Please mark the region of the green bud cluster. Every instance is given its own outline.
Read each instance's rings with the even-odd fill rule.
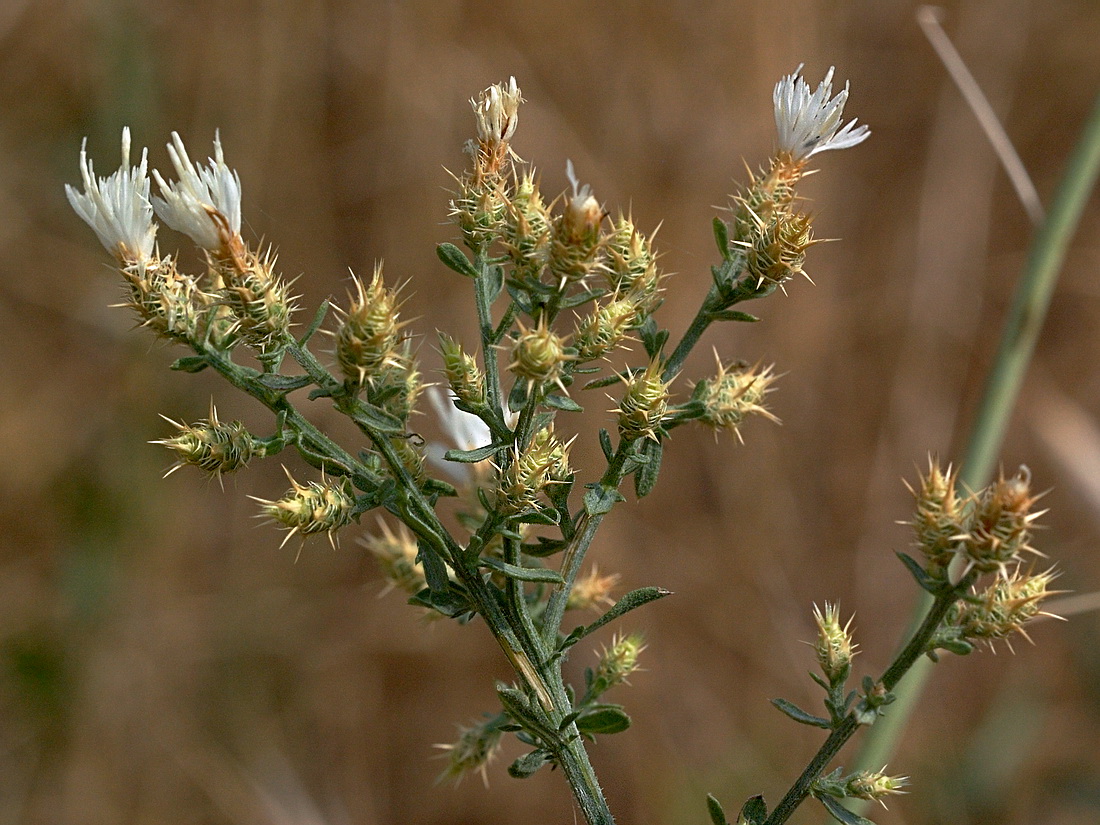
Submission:
[[[449,744],[439,744],[435,746],[445,751],[448,763],[439,780],[449,779],[458,782],[469,772],[478,772],[487,784],[486,769],[499,750],[502,736],[501,723],[499,717],[469,726],[460,726],[458,740]]]
[[[288,474],[292,486],[280,500],[266,500],[252,497],[261,504],[261,514],[283,525],[289,531],[283,543],[296,533],[305,536],[323,532],[328,534],[330,542],[335,544],[335,532],[350,523],[357,514],[354,492],[349,481],[344,479],[337,483],[321,482],[309,482],[305,485],[299,484]]]
[[[439,334],[445,374],[449,385],[457,400],[473,409],[479,409],[487,403],[484,376],[475,358],[464,351],[463,347],[451,337],[441,332]]]
[[[629,676],[638,670],[638,661],[640,654],[646,649],[640,634],[615,637],[609,646],[604,649],[592,676],[588,695],[595,697],[615,686],[627,682]]]
[[[226,284],[218,293],[221,301],[228,307],[234,320],[235,329],[246,343],[262,354],[281,352],[289,332],[292,315],[295,310],[294,299],[290,294],[290,285],[273,272],[275,260],[270,251],[261,257],[247,249],[243,254],[228,261],[216,261],[213,265],[216,273]]]
[[[517,182],[515,191],[508,203],[508,209],[501,231],[503,245],[513,265],[516,280],[538,281],[549,256],[551,216],[539,190],[538,184],[531,173],[527,173]]]
[[[610,289],[630,301],[637,309],[639,315],[647,315],[655,311],[660,303],[660,275],[652,249],[650,240],[637,230],[630,217],[621,214],[605,244],[607,258],[603,273]]]
[[[564,445],[554,436],[552,428],[546,428],[536,433],[530,444],[515,456],[501,476],[498,494],[498,502],[501,512],[506,515],[514,515],[538,509],[540,497],[547,491],[548,486],[562,483],[568,480],[572,473],[568,463],[568,445]]]
[[[355,278],[356,295],[349,298],[349,308],[341,314],[341,322],[335,334],[337,363],[348,380],[362,385],[375,376],[385,367],[402,367],[397,348],[400,339],[399,302],[396,292],[385,287],[380,264],[376,269],[369,285],[365,285],[361,279]]]
[[[521,325],[511,351],[512,360],[508,368],[518,377],[538,386],[560,380],[565,362],[571,358],[566,354],[564,343],[560,337],[542,321],[533,328],[528,330]]]
[[[617,413],[620,433],[625,440],[636,440],[642,438],[656,439],[658,430],[667,413],[669,396],[669,383],[661,380],[661,364],[655,360],[644,370],[637,373],[625,380],[626,390],[617,408],[612,411]]]
[[[178,462],[169,470],[169,474],[184,465],[194,466],[211,475],[218,476],[244,468],[253,457],[264,454],[264,446],[255,440],[240,421],[223,423],[218,420],[216,411],[212,406],[209,418],[193,424],[183,424],[165,418],[180,431],[175,437],[150,442],[162,445],[176,453],[179,458]]]
[[[143,325],[160,337],[175,341],[187,341],[201,338],[205,322],[211,312],[212,299],[198,288],[193,279],[180,274],[171,258],[144,259],[121,268],[127,289],[126,299],[121,305],[131,308],[137,315]]]
[[[640,309],[633,301],[625,298],[617,298],[607,303],[597,306],[591,313],[578,321],[573,338],[573,345],[578,350],[577,360],[582,363],[592,361],[605,356],[625,340],[630,330],[639,325]]]
[[[386,522],[380,519],[378,525],[378,533],[371,534],[358,540],[376,559],[390,587],[395,588],[411,596],[420,592],[426,585],[426,580],[422,565],[417,561],[418,547],[416,540],[404,525],[400,525],[395,533]]]
[[[741,440],[739,426],[748,415],[758,414],[774,422],[779,421],[763,404],[765,397],[771,390],[771,386],[776,379],[771,367],[747,369],[740,365],[725,366],[718,360],[718,375],[703,382],[703,386],[696,389],[696,395],[701,398],[704,409],[702,421],[713,428],[730,430]]]
[[[824,612],[814,606],[814,617],[818,630],[818,636],[813,646],[819,664],[831,687],[843,685],[850,673],[852,659],[857,651],[850,632],[851,619],[842,626],[839,621],[839,611],[837,605],[826,602]]]

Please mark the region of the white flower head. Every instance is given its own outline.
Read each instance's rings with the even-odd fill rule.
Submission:
[[[176,183],[167,183],[157,170],[153,172],[163,197],[154,197],[153,202],[157,215],[172,228],[189,236],[199,246],[210,251],[223,250],[231,239],[239,236],[241,224],[241,186],[238,174],[226,166],[219,133],[215,133],[214,146],[215,152],[207,167],[196,167],[189,157],[178,133],[172,132],[172,142],[166,146],[179,179]]]
[[[84,189],[82,194],[66,183],[65,191],[72,208],[95,232],[105,248],[124,264],[145,262],[152,256],[157,228],[152,219],[153,209],[149,199],[150,183],[147,173],[147,150],[143,148],[140,165],[130,166],[130,132],[127,126],[122,132],[122,164],[116,172],[105,178],[97,178],[86,152],[86,138],[82,143],[79,162]]]
[[[493,143],[507,142],[513,135],[518,124],[518,108],[523,101],[520,90],[514,77],[510,77],[508,83],[495,84],[482,92],[479,98],[469,100],[475,112],[479,140],[486,142]]]
[[[855,118],[841,128],[843,111],[848,95],[848,85],[833,98],[832,93],[832,79],[834,71],[832,66],[815,92],[811,92],[809,84],[800,76],[801,64],[794,73],[785,77],[776,85],[773,95],[779,150],[790,154],[795,161],[802,161],[819,152],[850,147],[859,144],[869,136],[871,130],[865,125],[856,126]]]
[[[444,434],[454,448],[464,451],[468,451],[488,445],[492,440],[490,428],[477,416],[460,410],[455,406],[453,394],[449,392],[445,394],[433,385],[425,388],[425,394],[437,416]],[[428,459],[460,481],[469,481],[469,465],[458,465],[443,458],[448,447],[438,443],[429,443],[425,448],[425,453]]]
[[[572,224],[579,227],[592,226],[598,226],[603,216],[603,209],[592,193],[592,187],[588,184],[581,185],[577,176],[571,159],[567,159],[566,174],[572,189],[572,195],[567,199],[566,212]]]

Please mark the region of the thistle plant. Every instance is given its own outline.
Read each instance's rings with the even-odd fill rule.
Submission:
[[[176,181],[151,171],[160,193],[152,197],[146,152],[131,166],[129,130],[123,130],[121,168],[102,179],[81,148],[82,192],[67,186],[68,199],[118,263],[126,305],[153,334],[187,350],[172,366],[183,373],[210,369],[272,411],[272,434],[256,437],[239,422],[222,422],[215,413],[157,442],[174,452],[177,462],[217,477],[291,449],[318,473],[270,499],[258,498],[260,514],[302,542],[322,532],[333,544],[370,510],[380,514],[358,543],[377,559],[388,582],[428,615],[481,624],[493,635],[514,674],[495,686],[500,703],[446,747],[448,777],[486,772],[505,735],[514,735],[528,750],[507,768],[518,779],[549,766],[561,768],[587,823],[614,822],[585,749],[598,736],[625,732],[632,720],[616,697],[638,666],[646,645],[638,634],[620,632],[594,657],[581,685],[566,682],[562,665],[588,637],[633,610],[670,594],[656,585],[614,596],[619,577],[589,563],[588,554],[601,523],[622,503],[628,478],[638,499],[654,489],[671,431],[694,423],[741,438],[751,418],[776,420],[765,403],[777,379],[773,366],[751,365],[716,351],[713,375],[683,376],[686,359],[712,324],[759,320],[738,307],[792,287],[817,239],[796,190],[814,155],[861,144],[869,129],[843,118],[848,89],[832,94],[832,69],[815,91],[796,71],[775,86],[776,151],[713,222],[719,258],[693,320],[675,343],[657,320],[665,284],[652,239],[622,212],[612,217],[568,162],[569,191],[544,197],[538,174],[512,150],[523,98],[514,78],[474,97],[475,135],[465,144],[466,168],[456,177],[449,211],[465,248],[446,242],[436,249],[441,263],[469,283],[479,328],[476,342],[439,333],[443,392],[429,385],[401,315],[401,290],[377,266],[369,279],[353,278],[344,307],[323,303],[304,326],[295,325],[300,308],[270,249],[255,247],[241,236],[242,186],[215,134],[213,159],[196,166],[176,133],[168,146]],[[917,485],[913,525],[919,554],[900,558],[935,604],[898,658],[882,674],[849,688],[857,646],[836,604],[815,611],[817,657],[827,716],[817,716],[779,699],[774,704],[795,721],[829,730],[826,742],[772,812],[758,796],[743,805],[738,823],[779,825],[810,795],[844,823],[863,821],[843,806],[843,799],[880,800],[902,791],[908,779],[881,772],[828,770],[840,746],[892,703],[894,687],[918,658],[1006,640],[1039,613],[1056,573],[1031,567],[1034,496],[1026,470],[976,492],[959,488],[955,474],[934,463]],[[155,217],[194,242],[206,262],[202,272],[186,273],[157,247]],[[303,411],[314,403],[328,404],[354,424],[361,438],[345,446],[314,425]],[[570,448],[576,438],[600,445],[604,461],[600,475],[583,479],[570,464]],[[426,401],[435,411],[452,447],[426,444],[414,430],[412,416]],[[586,405],[604,405],[612,398],[604,428],[576,433],[576,414]],[[332,337],[331,365],[312,348],[319,330]],[[711,819],[727,822],[716,798],[709,798]]]

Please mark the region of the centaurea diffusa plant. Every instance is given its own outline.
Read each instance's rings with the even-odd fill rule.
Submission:
[[[519,779],[547,766],[561,767],[587,823],[614,822],[586,753],[586,742],[627,729],[632,722],[622,706],[604,697],[637,670],[644,643],[638,635],[615,635],[577,686],[566,683],[561,667],[579,641],[636,608],[669,594],[659,587],[644,587],[611,599],[618,577],[584,565],[601,521],[625,498],[620,488],[631,475],[638,498],[654,489],[670,431],[693,421],[737,435],[751,414],[773,419],[764,402],[776,378],[772,368],[718,360],[716,374],[695,381],[686,400],[675,397],[684,361],[711,323],[758,320],[734,306],[773,294],[801,273],[813,239],[811,214],[800,210],[796,189],[812,156],[859,144],[870,132],[842,118],[848,88],[833,96],[830,72],[814,92],[797,71],[777,84],[774,97],[778,144],[771,161],[734,196],[728,219],[714,218],[720,260],[696,316],[674,348],[656,320],[664,280],[649,238],[624,214],[612,219],[569,162],[570,191],[547,202],[535,174],[511,150],[522,97],[514,78],[472,99],[477,124],[450,207],[467,251],[447,242],[436,249],[444,265],[471,281],[480,332],[475,348],[441,332],[439,342],[450,398],[426,387],[399,314],[401,299],[377,266],[369,283],[355,277],[347,305],[335,312],[332,370],[311,351],[310,342],[327,321],[326,301],[300,335],[290,332],[297,307],[270,251],[254,249],[240,236],[242,184],[226,163],[219,137],[207,167],[194,165],[177,134],[168,148],[178,181],[153,173],[161,194],[151,199],[146,157],[131,167],[129,131],[123,131],[123,166],[108,178],[97,178],[82,148],[83,194],[67,186],[68,199],[117,261],[126,289],[125,303],[154,334],[191,350],[172,366],[188,373],[210,368],[273,411],[274,434],[258,439],[239,422],[221,423],[215,413],[161,441],[184,463],[217,477],[292,446],[320,478],[292,484],[281,499],[259,499],[262,514],[287,529],[286,539],[325,532],[331,542],[366,511],[381,509],[395,517],[362,541],[393,585],[429,614],[467,622],[480,616],[514,670],[514,682],[496,685],[501,707],[449,744],[446,776],[485,771],[507,732],[530,748],[507,769]],[[814,644],[828,716],[815,716],[781,699],[774,704],[796,721],[830,730],[825,744],[772,812],[756,796],[743,805],[738,823],[779,825],[811,794],[842,822],[862,822],[840,803],[845,799],[881,799],[902,790],[907,779],[869,771],[825,773],[839,749],[860,726],[872,724],[892,699],[891,689],[918,658],[1007,637],[1040,611],[1054,573],[1023,566],[1035,515],[1026,471],[979,491],[957,490],[954,474],[933,464],[917,489],[916,536],[922,560],[901,556],[919,585],[935,598],[929,616],[881,678],[865,677],[857,690],[847,688],[856,646],[835,604],[814,612],[820,636]],[[614,428],[569,438],[557,416],[580,411],[585,391],[612,389]],[[305,390],[309,401],[325,399],[355,424],[364,439],[348,449],[312,424],[292,395]],[[205,273],[190,276],[155,248],[155,216],[192,239],[205,255]],[[444,451],[422,443],[409,418],[426,395],[455,444]],[[569,451],[575,437],[596,438],[607,462],[600,477],[583,482],[569,464]],[[461,500],[453,519],[436,511],[444,496]],[[611,605],[592,622],[566,617]],[[708,802],[713,822],[727,822],[718,801]],[[625,344],[636,341],[645,355],[631,355]],[[432,475],[446,462],[450,481]]]

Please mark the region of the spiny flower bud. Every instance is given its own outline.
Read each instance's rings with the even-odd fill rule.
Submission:
[[[393,531],[385,521],[378,519],[379,533],[360,538],[357,542],[367,548],[377,561],[388,583],[387,589],[398,589],[410,595],[418,594],[426,585],[426,580],[422,565],[417,561],[418,547],[416,539],[404,525],[399,525],[397,531]]]
[[[355,278],[356,295],[349,298],[349,308],[341,313],[341,323],[336,332],[336,356],[342,372],[351,381],[363,384],[386,366],[401,367],[397,346],[400,340],[399,303],[397,292],[386,288],[382,278],[382,266],[377,264],[370,285],[365,285],[361,279]]]
[[[512,360],[508,368],[517,376],[539,386],[549,382],[560,382],[563,365],[569,358],[565,352],[565,346],[561,338],[548,327],[543,316],[533,329],[527,329],[520,323],[519,334],[514,343],[511,354]]]
[[[261,353],[274,353],[283,351],[283,343],[289,332],[292,315],[296,308],[293,296],[289,294],[290,285],[273,273],[275,258],[269,249],[262,258],[244,248],[231,267],[224,267],[221,262],[214,262],[214,267],[225,280],[226,285],[219,293],[233,315],[242,339]]]
[[[240,420],[222,424],[218,419],[216,410],[212,404],[209,418],[193,424],[183,424],[162,416],[180,431],[179,435],[167,439],[155,440],[150,443],[162,445],[176,453],[180,459],[165,473],[166,477],[184,465],[192,465],[216,477],[243,468],[255,455],[264,455],[263,445],[255,441]]]
[[[476,409],[486,406],[487,402],[484,376],[475,358],[465,352],[460,343],[440,331],[439,336],[444,365],[444,371],[451,389],[457,399],[467,406]]]
[[[527,447],[515,456],[501,476],[498,502],[502,513],[512,515],[530,511],[538,508],[540,495],[552,484],[563,483],[572,473],[568,463],[568,445],[561,443],[553,434],[552,426],[538,432]]]
[[[598,568],[594,566],[589,574],[576,580],[567,600],[567,609],[598,609],[603,606],[612,604],[611,593],[614,588],[619,582],[620,576],[614,573],[605,575],[600,574]]]
[[[562,214],[554,220],[548,263],[549,271],[559,289],[563,289],[569,284],[579,282],[595,272],[602,270],[603,264],[600,258],[601,242],[600,226],[604,215],[603,209],[592,194],[590,185],[580,186],[570,160],[567,164],[567,174],[572,187],[572,195],[566,197]]]
[[[495,757],[499,749],[502,736],[499,719],[495,718],[467,727],[459,726],[459,736],[455,743],[434,745],[435,747],[447,751],[448,764],[439,779],[447,779],[459,782],[466,773],[478,771],[487,787],[487,766]]]
[[[813,646],[820,666],[830,685],[835,687],[843,684],[850,672],[851,661],[857,651],[850,632],[851,618],[842,627],[839,622],[839,611],[837,605],[826,602],[824,612],[814,605],[814,617],[818,630],[818,636]]]
[[[393,355],[390,364],[384,366],[366,385],[366,398],[369,403],[382,409],[405,422],[414,410],[423,387],[417,361],[412,353],[410,341],[406,341],[403,347]]]
[[[777,215],[790,213],[795,199],[794,186],[802,174],[801,167],[794,168],[774,158],[769,169],[756,174],[747,169],[749,181],[733,198],[733,240],[743,242],[757,235],[759,224],[773,221]]]
[[[261,514],[283,525],[289,531],[281,546],[296,533],[305,536],[322,532],[327,533],[331,544],[335,545],[335,532],[350,523],[357,514],[355,495],[349,481],[343,478],[339,483],[319,482],[309,482],[304,486],[297,483],[287,471],[292,486],[282,498],[274,501],[251,497],[261,504]]]
[[[604,356],[620,344],[627,336],[629,330],[637,326],[640,314],[639,308],[631,299],[617,298],[608,303],[596,307],[591,314],[579,320],[573,339],[573,343],[578,352],[577,360],[582,363],[592,361]]]
[[[541,272],[547,261],[549,250],[551,216],[532,174],[528,172],[518,181],[515,192],[508,202],[504,223],[501,229],[502,240],[506,251],[513,264],[515,277],[519,280],[538,280]]]
[[[701,420],[716,430],[721,429],[731,430],[743,443],[739,426],[747,415],[758,414],[778,424],[779,419],[762,404],[776,378],[772,372],[772,367],[747,369],[742,365],[723,365],[715,351],[718,368],[717,376],[704,382],[701,395],[705,410]]]
[[[660,276],[652,250],[650,240],[637,230],[630,217],[621,215],[606,242],[607,258],[604,271],[604,277],[612,291],[628,297],[637,307],[640,315],[651,314],[660,303]]]
[[[592,696],[597,696],[617,685],[627,682],[629,676],[638,670],[638,658],[646,647],[640,634],[632,634],[628,636],[619,636],[613,639],[611,645],[603,650],[598,664],[594,671],[589,691]]]
[[[798,274],[807,275],[803,268],[807,249],[818,241],[814,240],[811,226],[812,220],[809,214],[780,210],[771,219],[755,216],[746,240],[733,242],[745,249],[745,271],[756,287],[768,284],[781,286]]]
[[[158,336],[175,341],[189,341],[203,338],[204,321],[211,312],[211,297],[201,292],[192,279],[179,273],[171,258],[158,259],[145,259],[131,264],[121,269],[127,288],[126,299],[119,306],[132,308],[141,320],[141,325],[150,329]]]
[[[658,429],[666,414],[668,406],[670,381],[666,382],[661,380],[661,364],[655,360],[644,370],[625,379],[626,390],[617,408],[611,411],[618,414],[619,428],[623,438],[630,440],[645,438],[656,439]]]
[[[945,625],[956,629],[962,638],[982,641],[991,645],[994,640],[1006,638],[1016,631],[1028,639],[1024,626],[1037,615],[1054,616],[1039,609],[1043,601],[1056,592],[1049,590],[1049,585],[1058,575],[1052,568],[1038,574],[1024,573],[1018,569],[1007,577],[1000,577],[982,593],[975,597],[955,602],[945,621]]]
[[[904,789],[909,784],[908,777],[904,776],[890,777],[881,772],[859,771],[849,776],[845,782],[844,790],[847,796],[871,801],[878,801],[885,807],[884,798],[893,795],[907,793]]]
[[[972,499],[972,510],[962,546],[967,562],[967,568],[977,568],[982,574],[1004,569],[1010,563],[1018,560],[1023,552],[1037,552],[1029,545],[1032,523],[1046,511],[1032,513],[1031,509],[1039,497],[1030,495],[1030,470],[1022,466],[1016,475],[1007,479],[1003,476]]]
[[[956,491],[957,472],[949,465],[946,470],[941,469],[939,462],[930,457],[928,471],[921,479],[917,489],[909,488],[916,500],[917,508],[912,521],[907,523],[913,527],[916,544],[927,558],[927,572],[935,578],[942,578],[956,553],[963,527],[964,507]]]

